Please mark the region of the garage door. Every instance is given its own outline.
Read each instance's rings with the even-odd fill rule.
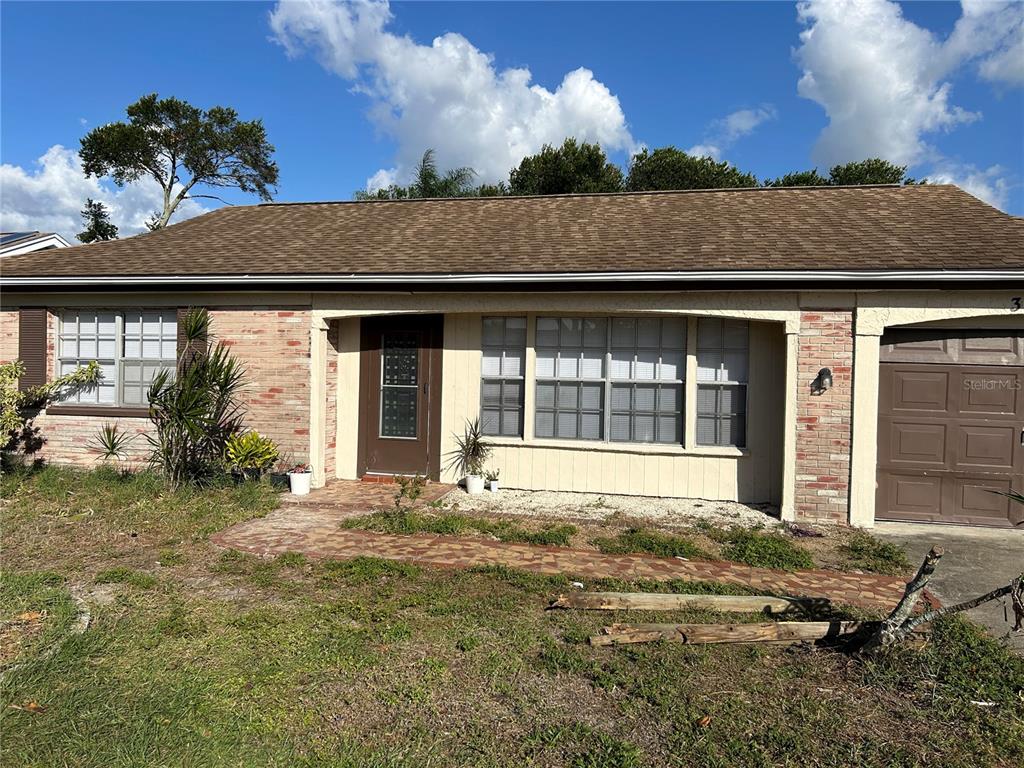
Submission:
[[[1007,526],[1024,521],[1024,507],[992,491],[1024,490],[1024,331],[922,331],[888,332],[881,340],[876,518],[993,526]]]

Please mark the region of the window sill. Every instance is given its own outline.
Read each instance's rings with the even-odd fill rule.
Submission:
[[[583,440],[538,439],[526,440],[522,438],[494,437],[484,438],[488,444],[496,446],[529,448],[533,449],[544,448],[582,450],[616,453],[649,455],[692,456],[705,456],[742,458],[750,455],[750,449],[727,446],[700,446],[688,447],[647,443],[625,443]]]
[[[127,418],[149,418],[149,408],[143,407],[84,405],[51,405],[44,410],[47,415],[88,416],[105,416]]]

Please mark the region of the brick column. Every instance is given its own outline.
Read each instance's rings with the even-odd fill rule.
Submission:
[[[802,312],[798,347],[796,465],[794,511],[796,520],[846,523],[848,519],[850,476],[851,444],[853,334],[853,313],[849,310],[821,310]],[[826,367],[832,370],[833,387],[822,394],[812,394],[812,384],[821,369]]]

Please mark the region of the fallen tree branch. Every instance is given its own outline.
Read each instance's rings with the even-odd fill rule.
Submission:
[[[586,592],[561,595],[549,604],[549,609],[614,610],[645,610],[662,611],[688,609],[714,610],[723,612],[780,614],[797,612],[802,613],[831,606],[829,601],[825,599],[761,596],[700,595],[653,593]]]
[[[1012,596],[1015,616],[1014,631],[1020,631],[1024,622],[1024,572],[1008,584],[997,588],[985,594],[954,605],[944,606],[913,616],[916,606],[936,567],[944,552],[941,547],[934,546],[926,556],[914,578],[907,584],[903,597],[887,618],[878,625],[878,629],[870,636],[861,649],[862,653],[871,653],[903,641],[920,627],[943,616],[969,610],[1006,595]]]

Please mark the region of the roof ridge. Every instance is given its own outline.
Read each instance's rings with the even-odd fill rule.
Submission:
[[[300,206],[308,205],[351,205],[369,203],[394,203],[510,201],[514,200],[616,197],[663,196],[714,193],[741,193],[795,191],[834,191],[864,189],[957,188],[955,184],[925,184],[921,185],[881,184],[864,184],[862,185],[811,185],[778,187],[772,186],[712,188],[669,190],[623,191],[615,192],[588,192],[544,194],[443,197],[388,199],[297,201],[274,201],[257,203],[246,207]]]

